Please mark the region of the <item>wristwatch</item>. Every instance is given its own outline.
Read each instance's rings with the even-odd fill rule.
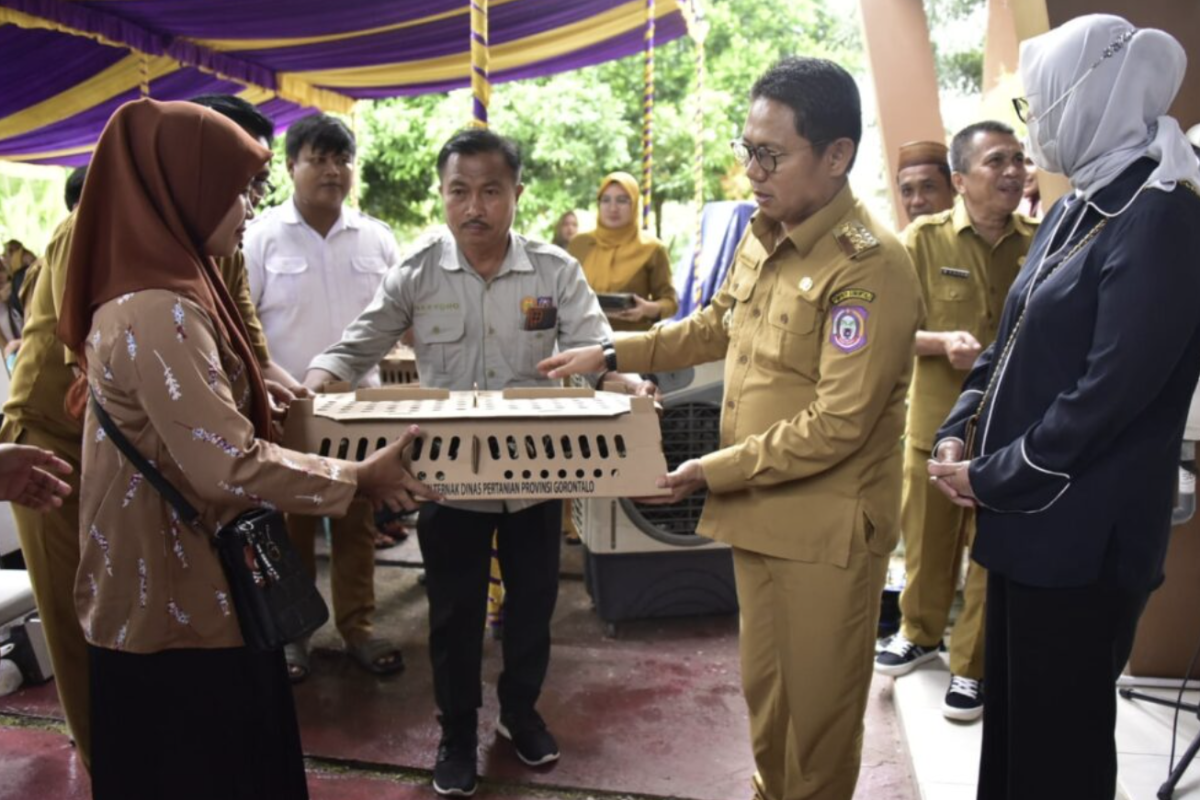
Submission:
[[[603,353],[605,369],[609,372],[617,372],[617,359],[615,346],[611,339],[606,338],[601,341],[600,345]]]

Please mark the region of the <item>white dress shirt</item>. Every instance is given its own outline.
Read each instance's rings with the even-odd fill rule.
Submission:
[[[291,198],[283,204],[265,212],[250,224],[245,237],[244,250],[250,288],[274,361],[301,381],[311,360],[328,347],[342,339],[343,331],[371,302],[387,270],[398,262],[398,250],[389,226],[345,205],[339,218],[324,238],[304,221]],[[377,369],[363,376],[363,384],[378,384]]]

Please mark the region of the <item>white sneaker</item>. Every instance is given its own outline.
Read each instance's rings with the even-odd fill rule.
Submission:
[[[983,713],[983,686],[982,681],[952,675],[951,681],[942,706],[943,715],[949,719],[961,721],[973,721],[979,719]]]
[[[876,656],[874,670],[879,673],[892,676],[900,676],[908,673],[921,664],[937,658],[939,648],[938,644],[928,647],[918,645],[897,633],[886,647]]]

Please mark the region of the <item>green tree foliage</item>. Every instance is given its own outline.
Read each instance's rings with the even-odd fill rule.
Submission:
[[[963,95],[978,94],[982,91],[984,31],[986,27],[987,0],[925,0],[925,7],[930,29],[939,84],[945,90],[954,91]],[[957,30],[975,30],[978,35],[964,38],[954,35]]]
[[[654,184],[656,220],[663,225],[663,203],[690,202],[694,194],[695,136],[704,138],[706,200],[745,195],[727,143],[741,131],[752,81],[779,57],[792,54],[828,57],[859,73],[863,67],[857,21],[831,11],[826,0],[763,0],[753,3],[711,0],[705,4],[709,29],[706,45],[707,76],[704,88],[703,125],[696,123],[696,50],[688,37],[660,45],[655,51]],[[523,147],[527,164],[524,178],[527,188],[520,205],[521,229],[548,239],[555,220],[566,209],[593,209],[600,177],[613,170],[625,170],[640,178],[643,77],[643,56],[639,55],[547,78],[494,85],[488,116],[494,129],[516,139]],[[361,113],[359,122],[362,208],[394,225],[402,238],[440,219],[434,164],[437,150],[450,133],[469,121],[470,93],[460,91],[445,95],[379,101]]]

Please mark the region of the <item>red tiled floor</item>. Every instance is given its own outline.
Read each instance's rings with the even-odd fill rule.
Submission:
[[[85,800],[91,796],[90,782],[67,737],[63,734],[29,728],[0,728],[0,800],[31,800],[35,798],[52,798],[56,800]]]
[[[736,619],[730,618],[628,624],[620,640],[602,640],[599,621],[576,625],[566,618],[557,620],[553,658],[540,709],[559,739],[563,760],[548,769],[531,770],[517,761],[508,742],[495,738],[495,676],[499,669],[499,646],[488,643],[485,670],[485,705],[480,715],[481,775],[504,781],[711,800],[726,800],[744,793],[754,769],[746,736],[746,711],[740,695],[736,650]],[[406,647],[409,670],[401,676],[377,682],[365,679],[340,654],[317,652],[313,679],[296,689],[306,751],[326,757],[431,769],[438,736],[427,653],[415,643]],[[583,632],[595,627],[595,642]]]
[[[746,710],[740,693],[735,616],[623,623],[618,639],[607,639],[579,580],[565,579],[553,626],[554,650],[540,709],[561,742],[562,762],[534,771],[519,763],[507,742],[494,736],[496,676],[500,665],[500,643],[488,642],[485,650],[484,697],[480,729],[480,771],[487,783],[477,796],[516,799],[537,791],[554,797],[622,793],[702,800],[737,800],[748,796],[753,765],[748,744]],[[382,568],[377,572],[379,632],[400,642],[409,668],[402,674],[381,679],[368,675],[341,653],[337,633],[327,628],[316,636],[312,678],[295,689],[306,753],[324,762],[360,768],[352,774],[312,773],[310,783],[314,800],[403,800],[433,797],[427,783],[438,736],[427,649],[424,594],[412,569]],[[28,729],[0,728],[0,799],[36,797],[71,800],[88,796],[70,770],[75,758],[61,735]],[[862,800],[910,800],[916,797],[899,741],[888,680],[874,684],[868,710],[862,776],[856,797]],[[22,716],[61,716],[50,684],[0,698],[0,712]],[[374,764],[380,772],[399,771],[396,775],[363,775]],[[16,785],[30,787],[14,795]]]

